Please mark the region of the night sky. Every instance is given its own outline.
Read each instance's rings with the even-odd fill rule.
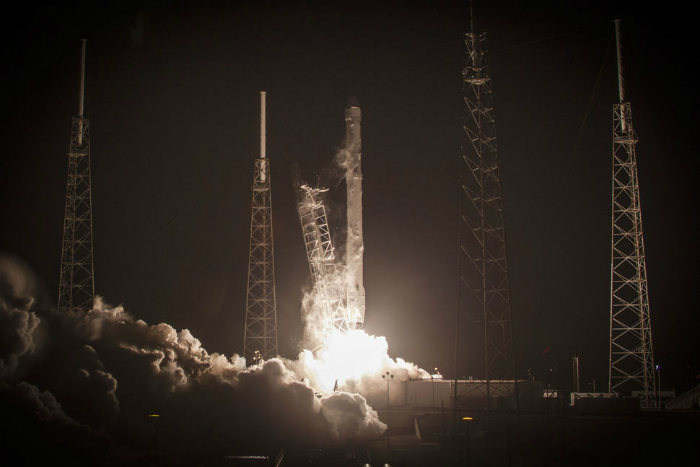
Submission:
[[[306,181],[329,180],[331,199],[342,199],[345,187],[333,173],[333,157],[344,136],[344,110],[349,95],[356,96],[362,108],[366,331],[387,337],[392,355],[453,376],[453,326],[457,303],[458,175],[461,143],[463,34],[470,28],[467,2],[402,3],[364,2],[125,2],[111,9],[87,2],[35,10],[29,6],[3,29],[3,148],[0,160],[0,250],[24,259],[45,282],[44,303],[54,306],[57,298],[70,120],[76,112],[80,37],[88,38],[85,116],[90,117],[96,294],[152,325],[162,322],[191,331],[209,352],[242,353],[253,166],[259,151],[259,91],[267,91],[267,154],[271,161],[279,347],[282,355],[293,359],[301,349],[301,299],[310,282],[289,169],[296,161]],[[582,390],[595,378],[598,391],[607,387],[610,260],[612,108],[617,98],[613,18],[622,17],[625,78],[635,126],[655,359],[662,366],[662,389],[686,390],[700,367],[698,297],[698,191],[697,94],[692,77],[696,40],[689,19],[636,14],[621,4],[602,10],[585,1],[565,9],[540,2],[498,2],[476,6],[475,29],[488,31],[499,147],[518,377],[529,367],[538,378],[547,367],[558,367],[558,386],[571,389],[571,355],[580,355]],[[343,229],[342,206],[329,204],[329,222],[336,233]]]

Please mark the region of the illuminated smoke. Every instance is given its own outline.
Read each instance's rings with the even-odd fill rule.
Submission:
[[[371,406],[382,407],[386,406],[387,390],[386,379],[381,376],[388,374],[395,376],[390,380],[397,383],[409,379],[418,379],[424,377],[430,377],[428,373],[415,365],[400,358],[392,359],[388,354],[388,346],[386,338],[369,335],[361,330],[355,330],[345,333],[332,331],[323,346],[315,352],[304,350],[295,361],[286,361],[286,366],[298,376],[302,377],[320,392],[325,394],[332,393],[336,387],[340,391],[360,394]],[[391,390],[391,404],[400,404],[404,403],[402,386],[395,384]]]
[[[89,313],[61,313],[46,307],[38,307],[32,297],[22,297],[21,274],[3,257],[0,270],[14,272],[0,277],[3,293],[0,299],[0,409],[3,414],[3,440],[8,449],[19,449],[34,437],[45,449],[41,452],[17,453],[35,464],[52,458],[91,461],[115,452],[126,459],[144,456],[153,452],[154,429],[158,426],[161,450],[174,456],[220,456],[237,449],[260,449],[290,445],[315,445],[376,437],[387,428],[361,395],[332,393],[319,397],[310,385],[301,381],[300,363],[275,358],[247,369],[243,358],[208,353],[188,330],[177,331],[167,324],[150,325],[129,315],[122,307],[111,307],[98,298]]]

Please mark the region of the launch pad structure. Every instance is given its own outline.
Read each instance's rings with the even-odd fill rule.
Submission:
[[[327,188],[313,188],[302,180],[299,166],[295,163],[291,169],[293,184],[296,195],[297,207],[304,242],[317,304],[321,307],[325,322],[326,329],[346,332],[355,329],[362,329],[365,316],[365,291],[363,281],[363,261],[364,247],[362,223],[361,121],[361,109],[352,98],[345,112],[346,131],[345,146],[341,151],[341,165],[345,170],[347,190],[347,230],[345,260],[344,264],[340,264],[335,252],[327,219],[322,193],[326,192]]]
[[[467,371],[483,382],[483,392],[490,406],[492,398],[498,396],[510,397],[517,396],[517,385],[492,384],[493,381],[515,380],[510,297],[498,154],[491,82],[485,33],[468,32],[465,36],[466,56],[463,71],[464,101],[466,108],[463,124],[463,137],[461,174],[459,237],[459,305],[457,330],[458,336],[464,328],[467,341],[480,344],[482,348],[470,347],[469,352],[480,357],[481,363],[471,360],[466,361]],[[458,347],[460,341],[459,336],[456,340],[455,358],[456,376],[463,369],[465,350]]]
[[[659,402],[655,377],[643,232],[635,147],[638,140],[632,124],[631,104],[625,98],[621,51],[620,20],[615,20],[617,55],[619,102],[613,105],[613,133],[612,212],[611,282],[610,301],[609,391],[629,395],[634,389],[642,392],[642,408],[658,407]]]
[[[58,312],[82,311],[86,312],[92,310],[94,294],[93,241],[90,148],[90,121],[84,114],[85,64],[86,52],[86,39],[81,39],[81,50],[78,112],[71,120],[71,136],[68,154],[68,167],[63,228],[63,232],[58,300]]]
[[[313,285],[316,290],[316,298],[326,320],[325,328],[343,331],[349,330],[350,324],[344,311],[344,304],[345,292],[341,286],[336,265],[336,259],[326,215],[325,207],[321,195],[326,189],[309,187],[302,179],[298,165],[294,164],[291,169],[293,184],[296,195],[298,213],[302,229],[303,238]]]
[[[270,172],[270,163],[266,156],[266,94],[263,90],[260,94],[261,111],[260,140],[260,156],[255,162],[254,179],[252,189],[252,202],[249,253],[244,341],[244,356],[248,362],[253,364],[278,356],[278,347],[276,317],[276,305],[273,238]]]

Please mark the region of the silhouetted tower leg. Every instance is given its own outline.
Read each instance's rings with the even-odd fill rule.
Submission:
[[[262,359],[266,360],[277,356],[276,300],[275,291],[274,260],[269,160],[265,156],[265,92],[261,92],[261,156],[256,160],[252,196],[251,228],[250,241],[244,345],[244,355],[248,363],[257,363]]]
[[[510,303],[498,157],[491,84],[488,65],[485,33],[467,33],[465,37],[467,55],[463,71],[464,97],[466,112],[464,123],[464,134],[462,174],[460,238],[460,313],[465,319],[467,345],[481,342],[481,348],[475,345],[459,353],[460,358],[465,357],[468,365],[467,371],[476,377],[484,378],[486,395],[489,406],[493,396],[511,396],[506,386],[493,384],[494,380],[514,380],[514,366]]]
[[[612,237],[609,380],[609,391],[628,395],[634,390],[643,392],[642,407],[655,407],[657,390],[655,378],[643,236],[641,211],[635,149],[637,138],[633,128],[630,102],[624,100],[619,27],[619,20],[616,21],[619,91],[620,103],[613,105],[613,166],[612,189]]]
[[[94,281],[92,227],[91,181],[90,168],[90,127],[88,118],[83,117],[86,40],[81,41],[81,66],[79,92],[78,116],[71,118],[71,137],[68,155],[68,169],[63,231],[61,266],[59,284],[58,311],[88,311],[92,309],[94,294]]]

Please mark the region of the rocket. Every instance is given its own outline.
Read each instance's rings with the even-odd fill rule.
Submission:
[[[364,249],[362,219],[362,181],[361,158],[361,110],[355,98],[351,97],[345,110],[346,133],[345,142],[346,157],[345,161],[347,194],[347,228],[346,251],[347,297],[347,306],[348,324],[350,329],[362,329],[365,317],[365,291],[363,281],[363,257]]]

